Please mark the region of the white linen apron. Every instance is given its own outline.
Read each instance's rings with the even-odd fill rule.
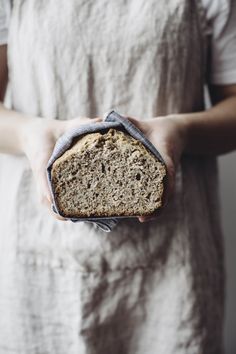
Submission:
[[[222,241],[219,222],[216,163],[214,158],[183,157],[177,175],[175,196],[157,220],[142,224],[137,219],[123,219],[113,231],[108,234],[87,223],[62,222],[55,219],[38,202],[35,183],[27,159],[23,157],[2,156],[0,174],[0,249],[0,353],[39,354],[216,354],[222,353],[222,333],[224,281]],[[79,116],[96,117],[113,108],[122,114],[145,119],[171,113],[198,111],[203,109],[203,85],[206,71],[207,29],[203,11],[198,2],[189,0],[116,0],[69,0],[14,0],[12,7],[8,49],[8,59],[12,106],[15,110],[44,118],[69,119]]]

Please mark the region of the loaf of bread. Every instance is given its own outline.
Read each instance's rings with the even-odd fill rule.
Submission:
[[[163,180],[166,174],[166,170],[165,165],[154,156],[140,141],[135,139],[127,133],[111,128],[107,131],[91,133],[82,136],[73,143],[72,147],[54,162],[51,173],[52,179],[52,186],[57,207],[60,214],[66,217],[73,218],[89,217],[130,216],[148,215],[157,209],[162,206]]]

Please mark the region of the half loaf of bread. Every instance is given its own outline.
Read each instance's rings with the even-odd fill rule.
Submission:
[[[107,131],[86,134],[74,141],[73,146],[54,162],[51,173],[52,179],[52,186],[57,208],[61,215],[71,218],[91,217],[130,216],[149,215],[162,205],[162,198],[164,186],[163,181],[166,171],[165,165],[154,156],[140,141],[135,139],[127,133],[111,128]]]

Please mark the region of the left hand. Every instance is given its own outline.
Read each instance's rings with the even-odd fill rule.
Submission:
[[[46,173],[46,169],[48,161],[52,153],[57,140],[64,133],[73,128],[80,127],[81,125],[90,123],[94,124],[102,122],[102,118],[77,117],[69,120],[60,120],[47,118],[33,117],[27,117],[18,131],[18,138],[20,142],[20,146],[21,150],[25,155],[28,158],[35,180],[40,202],[47,207],[52,216],[59,220],[65,221],[65,218],[55,213],[51,210],[52,198],[49,188]]]
[[[159,117],[152,119],[144,120],[140,120],[136,118],[130,117],[125,117],[128,119],[136,126],[142,131],[149,140],[156,148],[160,153],[164,160],[166,164],[167,170],[167,184],[164,192],[163,201],[165,206],[173,193],[175,184],[175,177],[176,169],[178,165],[186,143],[186,134],[185,122],[184,118],[180,115],[167,115],[169,116]],[[154,212],[151,216],[139,216],[138,218],[140,222],[144,222],[158,218],[158,213]]]

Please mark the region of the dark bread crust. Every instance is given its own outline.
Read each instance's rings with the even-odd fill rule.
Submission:
[[[128,216],[149,215],[162,206],[162,199],[164,187],[164,178],[166,175],[166,170],[165,165],[154,156],[141,142],[135,139],[127,133],[112,128],[103,134],[99,132],[84,135],[75,141],[72,147],[66,151],[63,155],[54,162],[51,173],[52,179],[52,186],[57,208],[61,215],[69,218],[96,217]]]

